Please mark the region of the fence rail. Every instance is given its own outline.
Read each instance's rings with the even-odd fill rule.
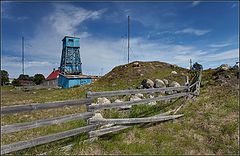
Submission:
[[[41,137],[26,141],[21,141],[16,143],[5,145],[4,144],[1,148],[1,154],[4,154],[19,150],[32,147],[43,144],[58,140],[73,136],[77,135],[84,132],[88,132],[96,128],[96,125],[87,125],[87,126],[74,129],[63,132],[58,133],[45,136]]]
[[[68,106],[76,106],[85,105],[91,103],[91,100],[89,99],[85,99],[83,100],[71,100],[55,102],[45,103],[30,104],[22,105],[16,105],[12,106],[4,107],[1,108],[1,114],[17,113],[22,112],[26,112],[36,110],[47,109],[63,107]]]
[[[142,89],[125,90],[112,91],[96,92],[87,92],[87,97],[107,97],[112,96],[127,95],[141,93],[150,93],[166,91],[180,91],[188,89],[188,86],[182,86],[178,87],[174,87],[158,88]]]
[[[89,120],[91,124],[114,124],[118,125],[127,124],[133,124],[142,123],[155,122],[164,121],[178,118],[183,116],[183,114],[181,114],[179,115],[160,116],[153,117],[139,118],[128,118],[122,119],[124,118],[120,119],[91,119]]]
[[[85,113],[80,113],[63,116],[47,119],[34,121],[30,122],[18,123],[10,125],[6,125],[1,127],[1,133],[4,134],[21,131],[24,130],[36,128],[49,125],[58,124],[67,122],[77,120],[83,119],[87,119],[93,116],[95,114],[91,112],[83,112]]]

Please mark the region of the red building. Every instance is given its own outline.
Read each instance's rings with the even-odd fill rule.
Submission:
[[[44,83],[43,84],[44,86],[57,87],[58,85],[58,79],[60,72],[60,70],[56,70],[54,69],[50,75],[46,78]]]

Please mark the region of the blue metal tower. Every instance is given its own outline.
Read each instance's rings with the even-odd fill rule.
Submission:
[[[61,60],[60,69],[61,73],[68,75],[75,75],[82,74],[81,60],[80,55],[80,38],[75,37],[65,36],[62,41],[63,41],[63,46]]]

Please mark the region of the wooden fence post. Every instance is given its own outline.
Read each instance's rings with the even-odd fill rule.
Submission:
[[[93,113],[93,116],[91,117],[95,116],[95,112],[94,109],[90,109],[90,107],[89,106],[93,103],[94,97],[89,96],[87,95],[91,95],[91,91],[88,91],[86,94],[86,98],[89,99],[90,102],[86,105],[87,108],[87,112],[89,112]],[[91,142],[98,139],[98,137],[92,137],[91,132],[90,130],[88,133],[88,135],[89,139],[87,140]],[[90,125],[97,125],[95,124],[90,123],[90,119],[87,119],[87,124]],[[94,130],[92,131],[96,130],[97,126],[96,126]]]

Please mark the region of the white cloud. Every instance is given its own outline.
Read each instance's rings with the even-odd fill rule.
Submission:
[[[211,61],[209,62],[214,61],[219,61],[231,59],[235,59],[239,57],[238,56],[239,49],[230,49],[232,50],[228,50],[220,53],[213,54],[209,54],[205,56],[205,58],[206,60],[204,61]]]
[[[194,7],[200,4],[200,1],[193,1],[191,5],[193,7]]]
[[[55,12],[50,16],[49,17],[49,21],[52,23],[52,27],[61,35],[74,35],[74,33],[77,33],[77,26],[78,26],[83,22],[89,19],[96,19],[100,18],[101,14],[102,14],[106,11],[105,9],[96,11],[87,10],[83,8],[74,6],[72,5],[60,4],[56,4],[55,7]]]
[[[216,53],[215,51],[214,55],[212,52],[199,50],[195,49],[197,50],[193,50],[191,53],[185,54],[183,54],[177,55],[173,57],[176,62],[181,63],[185,63],[185,64],[191,59],[195,62],[199,62],[207,67],[214,67],[214,65],[220,66],[219,65],[222,63],[234,64],[236,62],[234,61],[238,59],[238,53],[239,49],[231,49],[229,50]]]
[[[3,56],[2,59],[2,68],[5,69],[9,72],[10,76],[11,77],[15,77],[15,78],[22,73],[22,66],[21,57],[9,56]],[[46,75],[48,74],[48,71],[46,71],[46,67],[47,68],[51,67],[50,68],[55,65],[54,63],[46,61],[39,61],[25,60],[24,65],[25,73],[31,76],[34,74],[38,73],[42,73]]]
[[[210,32],[212,30],[203,30],[191,28],[185,28],[185,29],[174,32],[177,34],[187,33],[185,34],[193,34],[199,36],[205,35],[205,34]]]
[[[216,48],[220,48],[225,47],[231,45],[230,43],[221,43],[217,44],[210,44],[209,47]]]

